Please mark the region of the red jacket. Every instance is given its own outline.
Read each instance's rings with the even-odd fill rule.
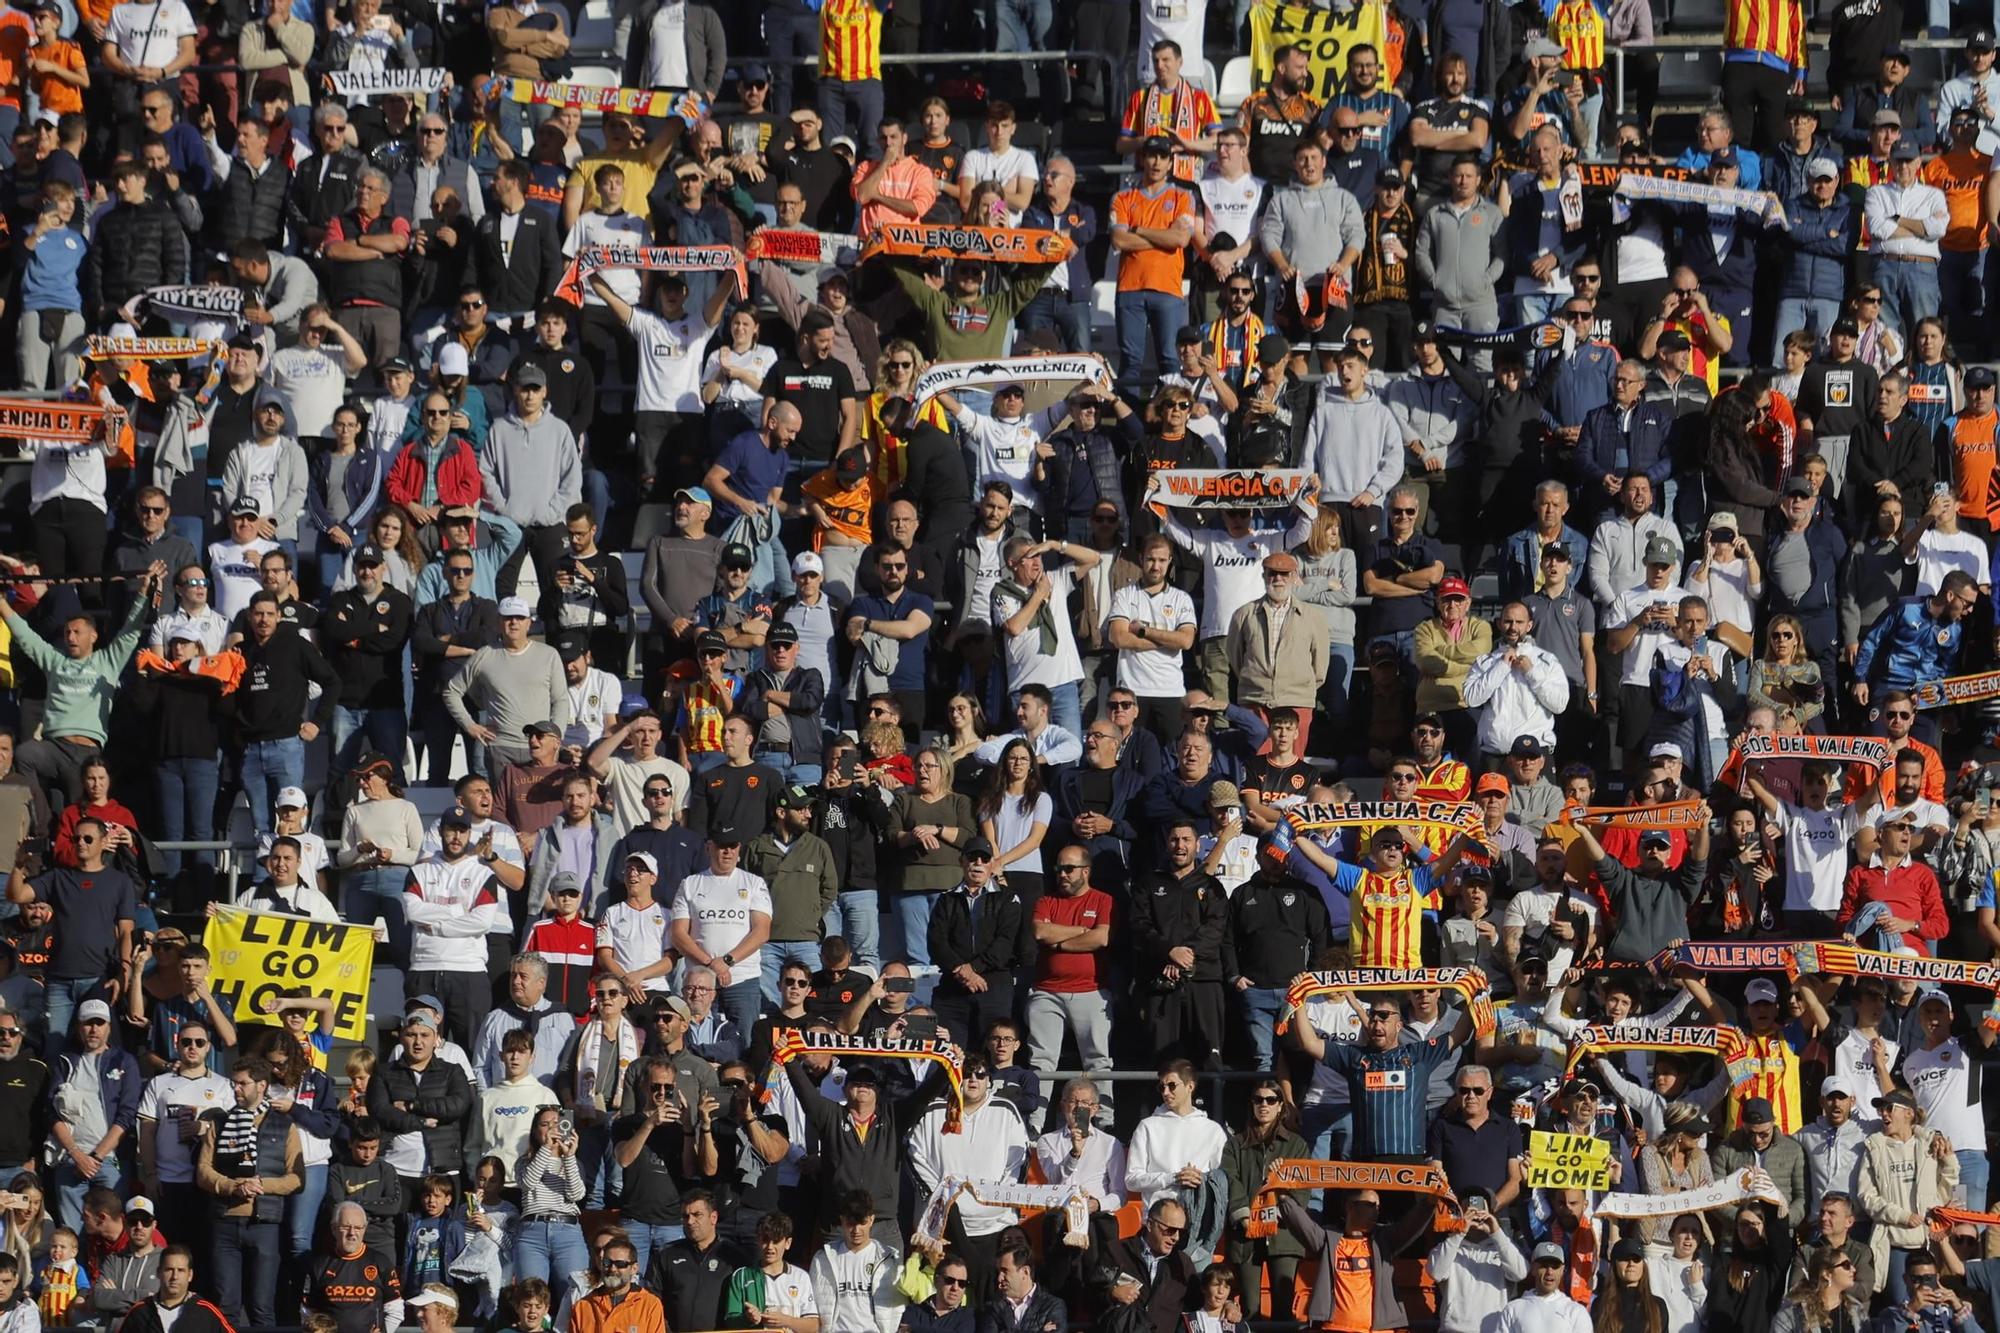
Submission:
[[[1847,874],[1838,922],[1844,929],[1868,902],[1884,903],[1893,915],[1919,923],[1916,931],[1904,934],[1903,941],[1925,956],[1931,955],[1931,942],[1944,938],[1950,932],[1950,922],[1942,901],[1940,885],[1929,865],[1913,857],[1893,871],[1885,871],[1878,855],[1868,864],[1855,866]]]
[[[439,504],[446,507],[479,505],[482,486],[478,461],[471,445],[461,436],[453,436],[449,450],[440,459],[437,489]],[[419,504],[426,482],[425,452],[421,441],[413,441],[402,449],[391,465],[385,488],[388,499],[399,505]]]

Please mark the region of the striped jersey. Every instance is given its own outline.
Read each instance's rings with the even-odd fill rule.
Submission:
[[[1332,1073],[1347,1083],[1354,1115],[1353,1155],[1357,1161],[1392,1155],[1425,1155],[1428,1120],[1426,1098],[1431,1072],[1450,1057],[1454,1049],[1450,1038],[1442,1036],[1423,1041],[1407,1040],[1385,1051],[1362,1046],[1329,1043],[1321,1060]]]
[[[1728,0],[1725,16],[1724,43],[1726,58],[1748,59],[1802,73],[1806,66],[1803,38],[1804,12],[1799,0]]]
[[[1738,1083],[1730,1100],[1725,1131],[1733,1131],[1738,1125],[1742,1105],[1746,1100],[1760,1098],[1767,1100],[1774,1110],[1778,1134],[1785,1135],[1796,1133],[1805,1123],[1800,1080],[1801,1057],[1788,1038],[1779,1030],[1764,1036],[1745,1035],[1745,1053],[1754,1071],[1747,1081]]]
[[[820,77],[851,82],[881,79],[881,46],[883,13],[874,0],[826,0],[820,9],[821,23]]]
[[[1436,764],[1426,768],[1422,763],[1417,764],[1419,778],[1415,795],[1418,800],[1463,802],[1468,799],[1471,787],[1471,775],[1467,764],[1445,756]]]
[[[1353,967],[1422,968],[1422,925],[1426,911],[1435,905],[1436,876],[1426,867],[1418,866],[1390,875],[1344,862],[1331,880],[1336,890],[1348,896],[1351,919],[1350,947]]]
[[[1563,47],[1563,69],[1589,72],[1602,69],[1605,58],[1606,22],[1593,0],[1564,0],[1555,7],[1548,24],[1547,37]]]

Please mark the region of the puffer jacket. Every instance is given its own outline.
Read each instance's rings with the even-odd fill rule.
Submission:
[[[368,1112],[391,1134],[422,1133],[431,1170],[442,1173],[456,1172],[464,1166],[461,1123],[475,1102],[465,1072],[452,1062],[435,1057],[420,1074],[401,1059],[381,1066],[368,1091]],[[407,1111],[396,1108],[397,1101],[413,1107]],[[435,1119],[437,1125],[425,1126],[424,1119]]]
[[[212,248],[225,251],[240,240],[255,240],[275,251],[283,246],[286,203],[290,193],[293,172],[281,162],[270,160],[262,172],[254,176],[240,160],[232,161],[230,173],[218,188],[209,216],[208,238]]]
[[[141,205],[119,204],[100,215],[86,262],[85,298],[107,318],[132,297],[154,286],[178,284],[187,280],[189,258],[187,236],[169,206],[151,198]]]
[[[1445,634],[1441,620],[1433,617],[1418,624],[1414,632],[1414,655],[1421,677],[1416,689],[1415,702],[1419,712],[1465,709],[1464,689],[1473,664],[1493,650],[1492,624],[1476,616],[1468,616],[1462,635],[1454,640]]]

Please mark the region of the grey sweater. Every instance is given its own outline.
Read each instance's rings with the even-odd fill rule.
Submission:
[[[582,499],[582,467],[579,446],[569,426],[546,410],[532,425],[511,412],[492,424],[480,462],[482,486],[492,508],[524,527],[562,525],[568,508]]]
[[[1352,194],[1329,179],[1312,188],[1296,185],[1283,190],[1276,195],[1261,224],[1260,241],[1267,255],[1284,257],[1301,273],[1310,276],[1325,273],[1347,248],[1361,249],[1364,239],[1364,225],[1360,207]]]
[[[1482,196],[1462,212],[1449,202],[1440,202],[1425,213],[1419,227],[1412,259],[1424,284],[1434,289],[1441,307],[1460,309],[1496,302],[1496,285],[1504,269],[1503,220],[1496,205]]]
[[[1372,493],[1376,505],[1383,504],[1391,488],[1404,478],[1404,435],[1390,408],[1372,392],[1365,391],[1358,400],[1348,399],[1333,379],[1326,380],[1317,393],[1300,457],[1301,465],[1312,469],[1322,479],[1321,501],[1346,503],[1363,490]]]
[[[1300,600],[1312,604],[1328,624],[1331,644],[1353,646],[1357,621],[1350,605],[1358,591],[1356,556],[1352,549],[1338,548],[1318,557],[1308,555],[1303,546],[1293,552],[1300,560],[1300,585],[1297,594]]]
[[[518,654],[500,646],[482,648],[469,659],[465,670],[444,687],[443,698],[448,712],[462,729],[476,724],[468,702],[478,705],[485,725],[498,732],[499,742],[511,751],[525,748],[522,728],[545,719],[564,729],[573,720],[567,684],[558,652],[544,644],[530,643]]]

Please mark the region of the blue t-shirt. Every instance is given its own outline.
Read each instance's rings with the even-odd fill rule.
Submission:
[[[1413,1156],[1425,1154],[1429,1119],[1425,1101],[1431,1072],[1454,1052],[1449,1038],[1441,1036],[1422,1042],[1404,1043],[1387,1050],[1372,1050],[1356,1044],[1328,1044],[1322,1063],[1348,1083],[1354,1118],[1354,1152],[1357,1160],[1392,1155]]]
[[[212,1071],[227,1076],[230,1052],[218,1039],[213,1027],[212,1012],[207,1005],[176,995],[155,1004],[149,1030],[149,1046],[153,1053],[171,1064],[175,1061],[177,1040],[182,1027],[191,1022],[200,1022],[209,1028],[208,1064]],[[231,1003],[221,995],[215,995],[214,1003],[222,1018],[234,1024],[235,1015]]]
[[[920,610],[935,623],[935,607],[931,597],[906,589],[893,604],[880,596],[857,596],[848,608],[847,620],[859,617],[880,621],[899,621]],[[899,643],[900,652],[896,668],[889,676],[889,688],[893,691],[913,691],[925,688],[928,631],[923,635]]]
[[[79,276],[89,249],[88,242],[78,232],[67,227],[59,227],[45,233],[27,257],[22,278],[22,308],[27,311],[82,311]]]
[[[730,488],[740,495],[760,502],[786,480],[789,464],[788,450],[769,448],[758,431],[740,432],[726,443],[716,460],[716,465],[727,475]],[[717,528],[742,516],[741,511],[718,494],[714,504]]]

